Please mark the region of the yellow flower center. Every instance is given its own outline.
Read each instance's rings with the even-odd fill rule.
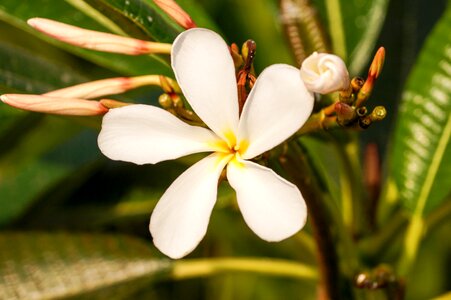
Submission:
[[[215,151],[224,155],[220,156],[219,162],[220,161],[225,158],[228,159],[229,163],[233,163],[237,166],[242,166],[242,163],[239,162],[239,158],[243,155],[249,146],[249,142],[246,140],[242,140],[238,142],[235,134],[231,131],[226,131],[224,135],[226,140],[222,140],[213,142],[213,148],[218,149]]]

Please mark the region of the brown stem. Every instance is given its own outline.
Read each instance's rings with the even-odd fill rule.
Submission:
[[[296,144],[291,143],[289,148],[286,154],[279,159],[281,165],[301,191],[308,207],[310,222],[312,226],[313,234],[317,244],[318,250],[318,262],[320,267],[321,279],[324,294],[322,299],[352,299],[351,289],[349,285],[341,275],[339,267],[338,256],[336,244],[337,238],[334,234],[334,229],[333,218],[322,197],[322,194],[315,180],[310,167],[304,158],[302,152]]]
[[[364,183],[367,191],[368,197],[368,202],[365,213],[368,218],[368,222],[371,230],[374,230],[376,223],[376,214],[377,210],[380,191],[381,173],[380,168],[380,161],[379,154],[376,143],[372,143],[367,145],[365,150],[364,157]]]

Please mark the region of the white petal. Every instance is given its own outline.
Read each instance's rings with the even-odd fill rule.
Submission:
[[[165,110],[149,105],[132,105],[123,107],[112,109],[104,116],[101,131],[98,138],[98,145],[103,154],[111,159],[132,162],[138,164],[155,163],[166,160],[173,159],[193,153],[216,150],[214,144],[219,138],[211,131],[207,129],[186,124]]]
[[[149,227],[155,246],[162,252],[172,258],[180,258],[190,253],[199,243],[206,233],[210,217],[217,195],[217,185],[219,177],[225,165],[232,155],[219,154],[215,153],[198,162],[191,167],[178,177],[167,190],[159,201],[152,214]]]
[[[217,34],[210,30],[198,28],[194,28],[186,31],[180,34],[173,43],[172,54],[172,65],[178,82],[185,96],[193,109],[206,124],[216,133],[225,139],[230,132],[235,133],[238,123],[238,100],[234,64],[227,46],[223,39]]]
[[[299,74],[299,70],[289,65],[277,64],[269,67],[264,70],[258,78],[246,102],[241,115],[238,132],[238,138],[239,144],[243,141],[250,146],[241,153],[243,158],[248,159],[252,158],[276,146],[285,140],[298,130],[305,122],[311,113],[313,108],[314,100],[313,94],[307,90]]]
[[[238,161],[234,160],[228,164],[227,173],[228,180],[230,184],[237,192],[237,198],[240,209],[247,224],[259,237],[267,241],[279,241],[289,237],[296,233],[305,225],[307,214],[307,209],[303,198],[297,187],[276,174],[272,170],[249,161],[242,160]]]

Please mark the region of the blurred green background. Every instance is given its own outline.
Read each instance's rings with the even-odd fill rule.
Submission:
[[[317,299],[318,281],[314,277],[302,279],[268,275],[264,272],[231,270],[220,266],[191,277],[180,273],[191,265],[168,260],[153,247],[148,229],[150,213],[161,195],[173,180],[201,156],[195,155],[175,161],[143,166],[107,160],[98,150],[96,140],[101,118],[68,118],[25,112],[0,104],[0,283],[0,299],[45,299],[50,298],[127,299]],[[145,57],[128,57],[79,49],[49,39],[26,25],[25,20],[32,17],[45,17],[91,29],[131,35],[138,38],[169,42],[182,30],[149,0],[65,0],[0,0],[0,93],[42,93],[78,83],[102,78],[148,74],[173,76],[167,58]],[[370,106],[383,105],[388,109],[388,118],[358,135],[361,149],[369,143],[376,143],[383,159],[384,176],[394,167],[389,164],[399,104],[403,96],[406,80],[414,67],[426,39],[442,15],[447,15],[445,26],[451,30],[449,0],[403,0],[363,0],[339,1],[344,26],[345,42],[332,35],[337,14],[329,11],[332,1],[312,0],[332,48],[340,53],[350,67],[351,76],[365,76],[371,58],[379,46],[385,46],[387,53],[385,67],[373,93]],[[278,0],[226,1],[180,0],[179,4],[190,13],[199,26],[213,29],[221,33],[228,43],[241,44],[249,38],[257,42],[256,72],[273,63],[297,64],[283,30]],[[310,226],[297,235],[280,243],[267,243],[257,238],[245,224],[237,208],[233,192],[226,182],[220,186],[219,194],[206,237],[189,258],[247,257],[291,260],[315,268],[316,254]],[[421,245],[417,260],[409,275],[406,299],[430,299],[451,290],[451,226],[449,196],[450,177],[442,176],[443,209],[433,211],[432,224]],[[377,263],[394,263],[399,252],[402,235],[394,235],[389,248],[374,257],[362,257],[364,267],[371,268]],[[113,98],[124,101],[157,105],[160,89],[145,87]],[[449,34],[432,42],[441,47],[446,43],[448,59],[451,42]],[[385,299],[378,290],[359,295],[364,299]],[[443,174],[450,175],[449,158],[445,156]],[[327,161],[329,152],[321,151],[316,159]],[[340,166],[331,166],[330,182],[339,182],[332,172]]]

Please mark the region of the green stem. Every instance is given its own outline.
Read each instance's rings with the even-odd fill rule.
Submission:
[[[361,167],[359,161],[360,154],[359,152],[357,136],[351,132],[349,135],[350,139],[344,147],[336,142],[335,144],[341,154],[343,164],[347,179],[347,188],[350,198],[348,199],[343,199],[343,205],[347,204],[348,213],[351,219],[351,228],[355,238],[365,233],[369,227],[369,220],[364,217],[365,213],[364,205],[369,205],[371,204],[362,202],[367,198],[365,198],[363,186],[363,176],[361,172]]]
[[[438,226],[444,221],[451,217],[451,194],[446,197],[446,199],[442,205],[437,208],[427,216],[426,221],[425,219],[427,230],[429,231],[433,230],[436,226]]]
[[[349,232],[353,231],[354,224],[353,202],[354,196],[352,179],[354,178],[350,162],[346,152],[338,142],[334,141],[333,145],[339,154],[342,161],[342,166],[340,169],[340,181],[341,191],[342,213],[343,221]]]
[[[316,281],[318,277],[317,271],[313,267],[303,264],[287,260],[263,258],[214,258],[210,259],[200,259],[180,260],[174,261],[171,274],[172,278],[180,280],[198,277],[204,277],[226,272],[249,272],[274,276],[285,277]]]
[[[405,234],[408,223],[408,216],[405,211],[402,210],[392,216],[381,229],[379,232],[366,239],[362,240],[359,245],[359,248],[364,255],[370,258],[375,259],[382,257],[390,248],[390,245],[395,241],[400,239]],[[451,215],[451,202],[448,201],[429,214],[425,220],[425,227],[428,231],[432,231]]]
[[[340,271],[337,245],[338,239],[336,233],[336,227],[333,221],[332,214],[328,208],[316,181],[315,180],[310,166],[303,157],[303,154],[296,143],[291,143],[286,154],[280,158],[280,163],[284,170],[290,175],[291,179],[300,189],[309,210],[309,217],[318,251],[318,261],[321,273],[321,279],[325,295],[325,299],[341,299],[344,295],[345,299],[352,299],[351,289],[349,281],[343,277]]]
[[[407,217],[404,212],[401,211],[388,220],[388,221],[381,229],[378,233],[373,235],[369,238],[360,241],[359,248],[364,255],[372,259],[380,260],[380,259],[384,254],[387,251],[391,248],[390,246],[394,241],[398,240],[400,235],[405,232],[405,230],[407,223]]]
[[[346,48],[345,35],[343,25],[342,15],[340,5],[340,0],[326,0],[326,8],[329,21],[329,30],[331,37],[333,48],[334,53],[341,57],[345,59],[347,58],[347,52]]]

